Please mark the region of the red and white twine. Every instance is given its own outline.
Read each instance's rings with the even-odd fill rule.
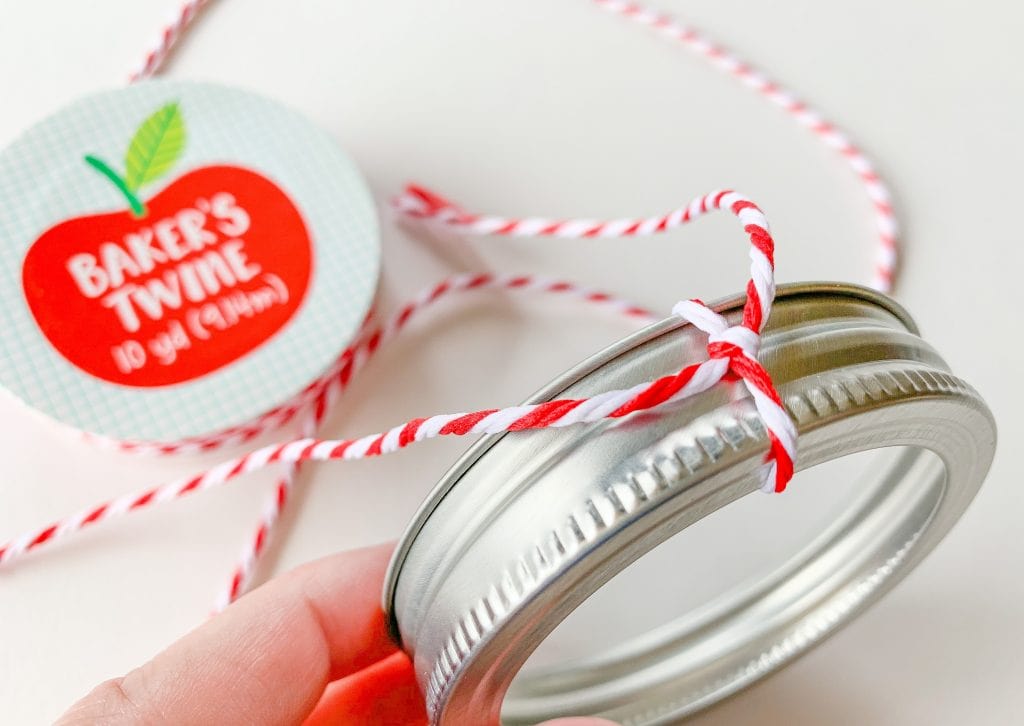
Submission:
[[[841,130],[793,94],[693,28],[680,23],[671,17],[635,3],[624,0],[592,0],[603,8],[651,28],[672,40],[677,41],[721,70],[735,78],[779,107],[798,123],[816,135],[828,146],[845,158],[862,183],[874,210],[878,244],[871,286],[882,292],[889,292],[892,288],[898,263],[898,223],[893,210],[889,189],[863,151]]]
[[[774,297],[774,245],[763,213],[750,201],[735,192],[721,190],[695,200],[691,207],[702,210],[725,209],[739,217],[751,243],[751,264],[742,324],[729,327],[723,318],[696,300],[680,302],[673,311],[709,334],[708,345],[709,360],[685,367],[677,373],[626,389],[608,391],[588,398],[567,399],[465,413],[443,414],[413,419],[383,432],[346,440],[303,439],[263,447],[225,462],[201,474],[177,480],[101,504],[24,535],[0,547],[0,564],[5,564],[30,551],[69,534],[130,512],[225,484],[239,476],[277,463],[286,464],[337,459],[363,459],[394,452],[411,444],[440,436],[493,434],[543,428],[555,428],[624,416],[706,391],[730,375],[744,382],[753,395],[755,406],[765,422],[771,442],[763,478],[765,488],[781,493],[793,472],[796,434],[794,424],[784,409],[766,371],[756,359],[760,333],[767,320]]]
[[[307,389],[306,399],[310,402],[299,407],[308,412],[303,425],[303,435],[312,436],[319,429],[328,411],[351,383],[355,375],[383,345],[396,337],[414,318],[437,303],[467,293],[494,291],[509,293],[571,297],[592,307],[622,316],[638,325],[648,324],[657,318],[650,311],[609,294],[584,288],[564,280],[551,280],[538,276],[473,273],[454,276],[426,289],[401,308],[382,325],[375,324],[374,317],[369,316],[355,342],[343,352],[328,373]],[[247,590],[253,579],[258,562],[270,535],[290,496],[298,466],[290,463],[266,503],[256,532],[247,542],[227,587],[215,603],[215,611],[224,608]],[[247,431],[262,431],[257,427]]]
[[[873,288],[883,292],[891,291],[899,261],[898,222],[893,210],[891,194],[869,158],[844,132],[791,92],[694,28],[681,23],[670,16],[628,0],[591,0],[599,6],[617,15],[649,27],[671,40],[682,43],[685,47],[779,107],[799,124],[819,137],[825,145],[833,149],[843,157],[861,181],[873,208],[877,233],[878,246],[871,284]],[[159,41],[146,56],[142,67],[132,74],[131,80],[147,78],[158,72],[183,32],[209,0],[191,0],[181,5],[179,12],[161,33]],[[600,236],[618,236],[609,230]],[[515,234],[531,234],[525,228]]]
[[[173,48],[178,42],[187,28],[195,19],[204,6],[208,4],[210,0],[186,0],[179,7],[177,12],[161,31],[158,41],[145,56],[142,65],[130,74],[129,80],[133,82],[153,76],[165,63]]]
[[[299,420],[303,439],[264,446],[203,473],[127,495],[80,512],[0,545],[0,565],[57,539],[118,516],[225,484],[243,474],[273,465],[284,469],[217,605],[220,610],[249,588],[258,562],[292,492],[299,465],[306,461],[370,458],[395,451],[416,442],[440,436],[490,434],[573,425],[624,416],[696,394],[724,381],[743,381],[770,436],[761,488],[781,493],[793,472],[796,447],[796,430],[758,357],[760,334],[768,318],[775,293],[773,241],[764,214],[753,202],[732,191],[713,192],[669,213],[655,217],[601,221],[584,220],[518,219],[469,213],[436,193],[412,184],[394,201],[397,212],[425,223],[442,225],[466,234],[574,238],[640,236],[671,230],[711,210],[724,209],[738,217],[749,239],[751,264],[742,322],[734,326],[696,299],[679,302],[672,311],[708,335],[708,360],[654,381],[585,398],[418,418],[379,433],[355,439],[329,440],[314,438],[329,410],[350,384],[353,377],[386,342],[396,336],[418,313],[455,294],[484,290],[569,295],[614,311],[643,324],[654,319],[651,313],[628,302],[563,281],[485,273],[456,276],[422,292],[381,325],[370,315],[356,338],[325,373],[292,399],[246,424],[205,436],[166,443],[89,438],[102,445],[138,454],[176,455],[244,445],[265,433]],[[891,288],[897,264],[897,227],[888,190],[870,162],[845,134],[785,90],[700,33],[648,8],[621,0],[593,0],[607,10],[651,28],[682,44],[774,103],[845,158],[861,180],[874,209],[880,246],[871,285],[884,292]],[[188,26],[209,0],[186,1],[130,79],[139,81],[157,73]]]

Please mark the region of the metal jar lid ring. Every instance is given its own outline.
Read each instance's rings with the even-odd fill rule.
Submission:
[[[402,538],[389,571],[384,602],[395,636],[412,656],[433,724],[532,723],[558,715],[602,715],[626,724],[669,724],[750,684],[821,641],[895,584],[943,537],[977,492],[995,453],[995,424],[984,402],[972,388],[954,376],[901,308],[880,294],[847,285],[807,284],[780,288],[761,355],[801,433],[797,469],[805,469],[856,452],[895,446],[906,447],[893,467],[799,555],[746,590],[670,627],[599,657],[537,676],[514,678],[530,654],[569,613],[626,566],[687,526],[757,489],[757,470],[768,446],[764,428],[748,400],[733,400],[728,385],[627,419],[488,437],[473,447],[439,483]],[[532,401],[584,396],[649,380],[703,358],[703,334],[673,318],[621,341],[548,386]],[[714,306],[733,322],[739,317],[740,298]]]

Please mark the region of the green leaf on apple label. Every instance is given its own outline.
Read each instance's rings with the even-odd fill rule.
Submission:
[[[180,157],[186,142],[185,126],[178,102],[174,101],[166,104],[142,122],[130,143],[125,158],[126,171],[123,177],[103,159],[91,154],[85,155],[84,160],[111,183],[123,196],[128,203],[133,217],[142,218],[147,215],[146,205],[139,196],[140,188],[164,175]]]
[[[125,181],[127,188],[134,192],[165,174],[180,157],[186,142],[185,124],[177,101],[165,105],[143,121],[131,141],[125,157]]]

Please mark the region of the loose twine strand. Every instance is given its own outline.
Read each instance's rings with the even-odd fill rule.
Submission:
[[[394,201],[396,212],[410,218],[474,235],[586,238],[630,237],[669,231],[711,210],[726,210],[738,217],[750,242],[750,274],[742,323],[735,326],[697,300],[681,300],[672,311],[708,335],[708,360],[651,382],[590,397],[413,419],[389,430],[354,439],[330,440],[315,437],[329,411],[354,378],[382,345],[396,337],[412,319],[441,299],[485,290],[567,296],[619,313],[641,325],[655,320],[652,313],[625,300],[566,281],[485,273],[455,276],[422,292],[381,325],[371,311],[357,336],[326,373],[292,399],[249,422],[214,434],[166,443],[116,440],[90,435],[93,443],[137,454],[178,455],[244,445],[261,435],[298,419],[303,438],[262,447],[201,473],[117,498],[21,535],[0,546],[0,565],[5,565],[35,549],[100,522],[227,483],[244,474],[272,465],[282,466],[282,474],[265,505],[256,530],[247,541],[230,579],[214,606],[220,611],[250,588],[269,539],[291,497],[300,462],[368,458],[396,451],[416,442],[440,436],[489,434],[565,426],[617,418],[700,393],[725,380],[743,382],[768,430],[769,446],[762,472],[762,490],[782,492],[793,473],[796,445],[796,430],[758,357],[760,334],[768,318],[775,293],[773,240],[763,212],[751,201],[732,191],[715,191],[663,216],[605,221],[582,220],[518,219],[469,213],[430,189],[410,184]],[[888,189],[864,154],[846,135],[796,97],[690,27],[638,4],[616,0],[593,0],[604,9],[645,26],[681,44],[774,103],[845,158],[860,179],[873,206],[879,243],[871,286],[882,291],[890,291],[898,263],[897,228]],[[155,76],[208,0],[193,0],[183,3],[131,78],[132,82]]]
[[[767,428],[771,444],[762,476],[764,489],[781,493],[792,475],[797,432],[766,372],[757,359],[761,332],[769,316],[775,293],[774,268],[774,245],[765,216],[753,202],[732,191],[716,191],[695,200],[686,208],[685,222],[711,210],[726,209],[739,218],[750,241],[750,276],[741,324],[734,326],[698,300],[681,301],[672,311],[708,334],[708,359],[657,380],[588,397],[417,418],[378,433],[351,439],[335,440],[307,437],[284,443],[265,446],[225,462],[205,472],[111,500],[24,535],[0,547],[0,564],[6,564],[30,551],[69,534],[128,513],[225,484],[240,476],[276,463],[294,465],[306,461],[365,459],[393,452],[420,441],[445,436],[500,433],[532,429],[553,428],[617,418],[706,391],[731,374],[746,385]],[[360,341],[354,348],[379,346],[382,337],[371,336]],[[340,375],[351,376],[355,352],[346,356]],[[397,326],[408,320],[405,307],[394,320]],[[440,287],[431,290],[431,299],[449,290]],[[480,278],[463,278],[468,289]]]

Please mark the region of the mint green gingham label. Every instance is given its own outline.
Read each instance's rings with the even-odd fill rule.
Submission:
[[[113,438],[170,442],[214,433],[248,421],[291,398],[325,370],[357,332],[374,297],[380,265],[379,233],[374,202],[358,169],[332,138],[291,109],[246,91],[211,84],[174,81],[149,81],[83,98],[29,129],[0,154],[0,384],[32,407],[67,425]],[[105,246],[86,246],[86,238],[106,233],[89,222],[105,214],[159,228],[160,194],[183,196],[170,188],[184,178],[224,178],[224,168],[239,178],[254,178],[295,209],[281,224],[281,246],[306,244],[289,236],[295,228],[305,228],[310,247],[308,283],[290,298],[280,276],[245,250],[250,220],[274,228],[278,207],[245,210],[230,189],[189,198],[180,226],[205,213],[224,232],[217,248],[208,229],[190,235],[211,248],[188,250],[189,235],[156,235],[167,244]],[[225,364],[219,364],[217,326],[240,325],[285,299],[295,308],[288,318],[248,350],[224,353]],[[121,325],[126,345],[89,349],[98,335],[93,321],[63,316],[64,302],[72,312],[94,303],[103,325]],[[63,250],[51,260],[47,249],[30,250],[43,234],[69,220],[80,226],[64,232],[62,244],[74,246],[80,228],[84,251]],[[202,374],[165,381],[155,374],[172,370],[176,344],[182,354],[218,363]],[[152,323],[153,291],[158,303],[181,304],[181,321],[161,307],[160,336],[151,336],[148,356],[132,336]],[[181,294],[212,294],[210,286],[223,287],[224,309],[236,316],[225,323],[224,310],[187,304]],[[30,283],[31,270],[49,265],[67,288]],[[125,375],[106,375],[79,360],[92,358],[107,361]],[[190,261],[215,252],[213,267],[190,268]],[[68,335],[81,358],[60,349]],[[244,281],[252,287],[243,296],[229,286]],[[130,342],[143,350],[143,360],[136,360]],[[278,258],[288,258],[288,248],[274,250]],[[144,385],[134,385],[132,375],[148,379]],[[165,258],[181,253],[174,267]],[[194,313],[190,329],[184,312]]]

